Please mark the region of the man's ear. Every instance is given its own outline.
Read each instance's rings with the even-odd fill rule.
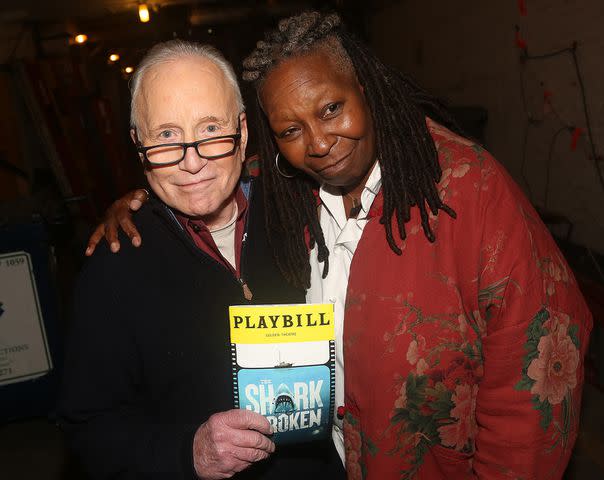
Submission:
[[[137,146],[139,145],[139,141],[136,129],[132,128],[130,130],[130,135],[132,140],[136,147]],[[139,158],[142,163],[144,159],[142,154],[140,152],[139,154]]]
[[[241,112],[239,117],[240,119],[240,129],[241,133],[240,146],[241,155],[242,159],[242,163],[244,162],[246,157],[245,154],[247,145],[248,137],[247,117],[245,112]]]

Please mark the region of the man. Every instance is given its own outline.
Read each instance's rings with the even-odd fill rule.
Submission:
[[[146,240],[140,248],[127,247],[118,258],[103,249],[89,259],[77,282],[74,298],[74,320],[65,366],[63,389],[58,408],[60,423],[92,478],[227,478],[243,470],[245,478],[305,477],[318,473],[332,479],[343,471],[336,454],[322,445],[280,451],[264,462],[275,450],[268,421],[257,413],[232,409],[232,381],[228,319],[229,304],[303,302],[303,293],[287,286],[273,261],[264,232],[261,191],[250,181],[239,185],[248,132],[242,99],[232,68],[214,48],[174,40],[155,46],[141,62],[132,81],[132,132],[153,196],[136,218],[137,226]],[[250,190],[249,206],[244,192]]]

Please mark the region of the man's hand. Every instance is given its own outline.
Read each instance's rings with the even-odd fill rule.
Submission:
[[[193,454],[195,470],[200,479],[211,480],[229,478],[256,462],[267,458],[275,449],[274,443],[264,435],[272,434],[270,425],[266,418],[259,414],[251,411],[235,409],[214,414],[203,424],[199,427],[195,435],[193,445]]]
[[[120,248],[120,244],[118,238],[118,225],[126,233],[131,240],[133,246],[137,247],[141,245],[141,238],[139,233],[132,221],[132,212],[137,211],[149,198],[148,192],[144,189],[140,189],[129,192],[114,202],[105,213],[105,217],[103,223],[99,224],[89,239],[89,241],[85,252],[86,256],[91,256],[99,242],[104,237],[110,246],[110,250],[114,253],[118,252]]]

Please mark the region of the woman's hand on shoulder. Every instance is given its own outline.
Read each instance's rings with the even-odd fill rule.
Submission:
[[[141,237],[132,220],[132,214],[139,209],[149,199],[149,194],[147,190],[143,189],[138,189],[130,192],[114,202],[106,211],[103,222],[98,225],[89,239],[87,247],[85,252],[86,256],[91,256],[99,243],[104,237],[110,246],[110,250],[114,253],[118,252],[120,248],[120,243],[118,239],[118,229],[121,228],[131,240],[133,246],[137,247],[141,245],[142,241]]]

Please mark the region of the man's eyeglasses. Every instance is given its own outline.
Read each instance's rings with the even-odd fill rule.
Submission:
[[[240,123],[239,118],[236,134],[208,138],[188,143],[169,143],[144,147],[139,143],[136,150],[143,155],[145,165],[149,168],[154,168],[172,166],[181,162],[185,156],[188,148],[193,147],[201,158],[209,160],[217,160],[232,155],[238,147],[241,138]]]

